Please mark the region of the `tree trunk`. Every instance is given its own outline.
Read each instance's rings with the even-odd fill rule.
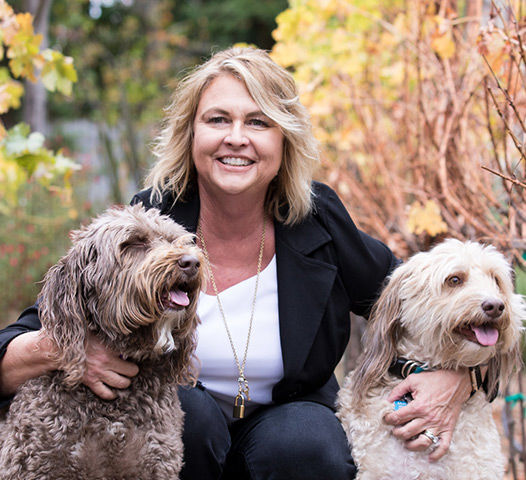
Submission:
[[[138,142],[138,135],[134,124],[130,107],[123,89],[123,93],[121,97],[121,111],[125,129],[123,143],[126,142],[129,150],[125,155],[125,160],[128,166],[131,175],[134,181],[136,187],[140,188],[143,176],[141,155],[139,151]]]
[[[108,132],[110,128],[106,125],[100,123],[98,127],[100,136],[106,155],[107,165],[109,169],[107,173],[110,181],[111,191],[111,203],[119,204],[123,204],[123,196],[121,192],[119,177],[119,162],[113,151],[112,140]]]
[[[25,79],[24,84],[25,91],[23,111],[23,121],[31,126],[31,130],[40,132],[45,135],[50,132],[47,119],[47,96],[45,88],[41,82],[34,83]],[[42,39],[41,48],[47,48],[48,44],[49,19],[52,0],[24,0],[24,10],[33,15],[33,23],[35,32],[42,35]]]

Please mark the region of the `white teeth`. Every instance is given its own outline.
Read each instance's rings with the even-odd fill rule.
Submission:
[[[226,157],[224,157],[219,159],[222,164],[233,166],[246,166],[251,165],[252,161],[242,158]]]

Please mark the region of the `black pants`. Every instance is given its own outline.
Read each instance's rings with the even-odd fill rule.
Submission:
[[[202,386],[191,389],[180,389],[179,395],[182,407],[185,412],[185,425],[183,439],[185,450],[185,464],[180,476],[181,480],[207,480],[211,479],[232,480],[292,480],[296,479],[307,480],[353,480],[356,471],[345,434],[333,411],[327,407],[313,402],[300,401],[261,408],[245,418],[236,422],[229,428],[219,406]]]

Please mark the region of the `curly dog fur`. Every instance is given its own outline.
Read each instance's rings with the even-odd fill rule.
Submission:
[[[196,307],[203,275],[200,265],[200,252],[185,229],[154,209],[146,211],[141,206],[110,209],[86,227],[72,233],[73,245],[67,254],[46,275],[40,298],[40,313],[43,328],[58,347],[59,371],[26,382],[17,392],[1,430],[0,479],[57,480],[177,479],[183,462],[182,428],[184,419],[177,395],[177,386],[195,381],[192,365],[197,322]],[[93,335],[124,358],[137,363],[140,371],[128,389],[116,391],[117,399],[110,401],[102,400],[81,383],[85,368],[87,335]]]
[[[519,341],[522,321],[526,318],[524,299],[513,291],[512,270],[504,257],[492,247],[472,242],[463,243],[457,240],[447,240],[428,252],[417,254],[395,270],[372,311],[365,338],[365,348],[357,369],[348,375],[338,397],[338,415],[347,434],[359,471],[358,480],[495,480],[503,477],[505,460],[501,452],[498,432],[492,418],[491,407],[483,392],[478,392],[465,403],[453,436],[449,452],[437,462],[429,463],[428,452],[411,452],[391,434],[392,428],[383,422],[383,416],[394,408],[385,400],[391,391],[401,380],[389,373],[388,368],[395,357],[402,357],[427,363],[430,368],[454,369],[487,364],[489,391],[497,387],[500,375],[501,386],[507,382],[512,371],[519,363]]]

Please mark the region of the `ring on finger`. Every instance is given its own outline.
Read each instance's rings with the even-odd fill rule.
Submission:
[[[440,440],[439,436],[434,435],[432,432],[426,429],[421,434],[425,436],[432,441],[432,445],[435,449],[438,445],[440,441]]]

